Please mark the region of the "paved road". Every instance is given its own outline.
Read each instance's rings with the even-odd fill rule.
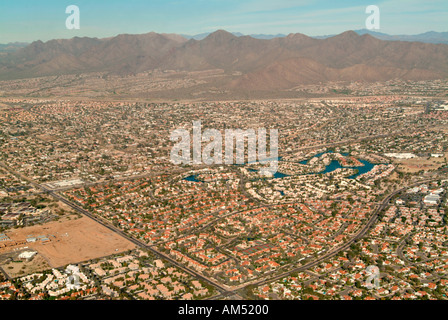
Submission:
[[[0,166],[7,170],[11,173],[27,181],[37,189],[41,190],[45,193],[62,202],[70,207],[77,212],[93,220],[126,239],[141,248],[147,249],[154,253],[154,254],[167,260],[174,265],[184,271],[210,284],[224,294],[229,291],[224,287],[213,280],[205,277],[192,269],[185,267],[169,256],[156,250],[147,244],[128,235],[121,230],[95,215],[94,215],[70,201],[61,195],[47,187],[39,184],[17,172],[13,170],[0,161]]]
[[[304,271],[318,265],[323,262],[333,257],[341,252],[349,249],[351,245],[364,237],[377,220],[379,215],[387,206],[393,196],[409,188],[410,188],[439,179],[429,179],[420,181],[399,189],[388,195],[378,206],[368,221],[356,235],[343,245],[328,252],[324,255],[313,261],[305,265],[285,272],[272,277],[265,278],[258,281],[247,284],[237,287],[230,291],[222,285],[209,278],[205,277],[192,269],[185,267],[169,256],[156,250],[152,247],[141,241],[129,236],[121,230],[73,203],[64,197],[45,186],[36,183],[30,179],[16,172],[0,161],[1,167],[29,182],[34,186],[69,206],[77,212],[86,216],[133,243],[137,246],[143,248],[148,249],[156,255],[161,257],[167,260],[174,265],[192,275],[210,284],[219,290],[222,293],[211,298],[222,298],[237,295],[239,290],[251,285],[258,286],[275,281],[285,277],[292,273]]]
[[[399,189],[389,194],[377,208],[372,215],[368,221],[363,227],[356,235],[343,245],[333,250],[331,250],[324,255],[313,261],[307,264],[302,266],[285,272],[270,278],[260,280],[256,282],[249,283],[237,288],[235,288],[233,292],[226,292],[222,293],[218,296],[213,297],[215,298],[220,298],[225,297],[230,295],[236,291],[244,288],[250,285],[258,286],[272,282],[284,278],[292,273],[301,272],[309,269],[320,264],[325,261],[335,256],[339,253],[349,249],[351,245],[364,237],[377,220],[380,213],[386,208],[390,201],[392,197],[407,189],[426,183],[433,181],[440,180],[438,179],[428,179],[417,182],[405,187]]]
[[[120,229],[112,225],[100,218],[83,209],[78,206],[57,193],[49,191],[49,194],[55,198],[66,204],[76,211],[86,216],[100,224],[131,242],[137,246],[151,251],[156,255],[163,258],[179,268],[196,277],[210,284],[222,292],[227,292],[226,288],[209,278],[205,277],[194,270],[186,267],[175,260],[168,255],[161,252],[155,249],[151,246],[143,242],[128,235]]]

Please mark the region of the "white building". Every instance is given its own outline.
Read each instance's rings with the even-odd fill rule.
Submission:
[[[430,194],[425,197],[423,202],[427,205],[438,205],[440,201],[440,196],[436,194]]]
[[[37,252],[27,251],[26,251],[22,253],[18,256],[21,259],[28,259],[28,260],[32,258],[33,256],[37,254]]]

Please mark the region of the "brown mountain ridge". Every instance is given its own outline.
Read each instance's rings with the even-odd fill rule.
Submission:
[[[45,43],[37,41],[24,48],[0,57],[0,79],[5,80],[57,75],[102,72],[121,75],[135,74],[152,70],[202,71],[213,69],[222,69],[227,74],[239,75],[230,79],[225,86],[247,90],[285,90],[301,84],[324,83],[330,81],[385,81],[394,79],[417,80],[444,79],[448,77],[448,45],[415,42],[383,41],[366,34],[361,36],[351,30],[327,39],[314,39],[302,34],[291,34],[284,38],[256,39],[249,36],[238,37],[226,31],[218,30],[202,40],[188,40],[178,35],[150,33],[139,35],[122,35],[104,39],[76,37],[68,40],[52,40]]]

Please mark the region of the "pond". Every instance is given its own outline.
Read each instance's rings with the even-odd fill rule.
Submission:
[[[359,160],[363,165],[364,166],[359,166],[343,167],[338,160],[332,160],[329,165],[326,166],[325,170],[322,171],[317,173],[309,173],[312,174],[323,174],[330,173],[338,169],[345,168],[358,170],[358,173],[348,177],[350,179],[354,179],[361,175],[371,171],[374,167],[376,165],[366,160],[359,159]],[[325,154],[330,153],[334,153],[332,151],[320,153],[310,159],[302,161],[300,163],[305,165],[313,158],[320,157]],[[341,153],[341,155],[345,156],[349,156],[349,154],[345,153]]]
[[[316,173],[311,173],[314,174],[323,174],[330,173],[338,169],[346,168],[351,169],[355,169],[359,172],[355,174],[348,177],[350,179],[354,179],[361,175],[371,171],[374,167],[375,165],[370,162],[366,160],[359,160],[360,162],[364,164],[364,166],[358,166],[344,167],[340,165],[339,161],[335,160],[332,160],[330,164],[324,169],[326,170]]]

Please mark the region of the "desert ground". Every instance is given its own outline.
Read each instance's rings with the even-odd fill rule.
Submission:
[[[445,153],[445,157],[435,158],[418,158],[402,160],[394,160],[394,163],[398,165],[398,170],[408,173],[416,173],[422,170],[436,170],[442,166],[445,162],[445,158],[448,158],[448,153]]]
[[[0,256],[0,266],[3,270],[9,277],[14,278],[22,276],[39,272],[50,269],[49,265],[45,258],[39,254],[36,254],[31,260],[23,259],[18,257],[20,253],[33,250],[24,250],[13,252]]]
[[[43,236],[47,237],[50,241],[44,242],[39,239],[35,242],[26,243],[26,246],[37,251],[49,264],[53,268],[62,267],[71,263],[76,263],[117,253],[133,249],[135,245],[92,220],[86,217],[76,219],[51,222],[43,225],[28,227],[20,229],[9,230],[6,233],[12,241],[17,241],[26,240],[29,236],[36,237]]]

